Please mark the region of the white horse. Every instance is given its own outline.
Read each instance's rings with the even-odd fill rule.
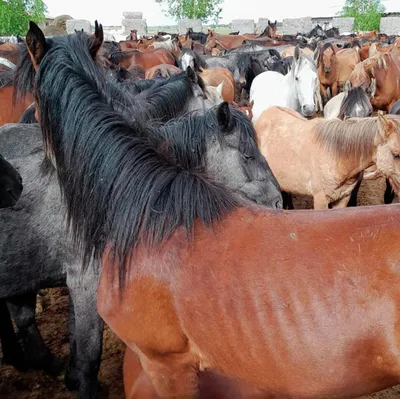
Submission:
[[[316,110],[317,71],[314,59],[310,56],[301,53],[299,46],[295,47],[293,63],[290,72],[285,76],[277,72],[267,71],[260,74],[253,80],[250,90],[250,101],[254,102],[252,111],[254,116],[252,120],[254,123],[265,109],[274,106],[280,106],[288,108],[298,112],[305,116],[312,116]]]

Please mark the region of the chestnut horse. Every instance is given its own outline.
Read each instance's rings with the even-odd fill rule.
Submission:
[[[326,43],[319,50],[317,65],[318,67],[318,76],[320,83],[321,96],[327,101],[328,100],[327,89],[330,88],[331,97],[336,96],[349,78],[356,65],[360,62],[360,57],[357,51],[354,48],[337,50],[331,43]]]
[[[174,74],[181,72],[181,69],[173,65],[167,64],[162,64],[155,66],[147,70],[145,74],[145,79],[154,79],[160,77],[166,78],[171,76]]]
[[[24,112],[33,101],[33,97],[31,94],[27,94],[21,98],[18,102],[14,104],[13,99],[14,92],[13,79],[13,70],[7,70],[5,71],[0,71],[0,126],[9,123],[14,123],[18,122]]]
[[[66,65],[64,49],[54,45],[45,55],[45,38],[32,22],[26,40],[36,69],[36,100],[41,112],[41,123],[48,154],[58,167],[58,180],[67,202],[75,242],[86,252],[88,262],[93,256],[103,261],[97,296],[99,313],[118,337],[139,356],[142,367],[160,397],[164,399],[181,398],[193,399],[199,396],[199,372],[203,370],[219,373],[280,397],[316,399],[349,398],[377,391],[398,384],[400,375],[399,341],[400,295],[400,205],[353,208],[329,211],[291,211],[273,210],[246,202],[237,202],[234,193],[188,165],[173,164],[167,148],[150,148],[146,139],[135,136],[134,127],[123,120],[99,94],[95,80],[87,85],[80,62]],[[76,114],[76,104],[65,99],[72,93],[85,107],[80,115]],[[224,129],[231,129],[238,121],[230,121],[222,113],[218,118]],[[67,49],[76,51],[75,34],[64,39],[74,41]],[[102,112],[86,112],[97,109],[100,103]],[[86,150],[84,158],[77,148]]]
[[[157,49],[152,51],[146,52],[141,52],[137,50],[125,51],[111,53],[108,58],[111,62],[115,64],[123,67],[127,69],[134,65],[138,65],[145,70],[147,70],[155,66],[162,64],[168,64],[178,66],[176,57],[172,53],[167,50],[163,49]]]
[[[376,165],[376,171],[371,175],[364,174],[364,178],[372,178],[380,174],[388,178],[397,193],[400,188],[400,162],[396,159],[400,158],[400,118],[390,116],[390,118],[380,115],[376,118],[351,118],[344,121],[338,120],[328,120],[317,118],[309,121],[294,111],[280,107],[272,107],[263,112],[255,124],[260,150],[267,160],[283,191],[292,194],[310,195],[314,197],[314,209],[323,209],[330,207],[346,207],[353,191],[361,175],[367,168]]]
[[[209,29],[207,40],[205,46],[206,49],[210,51],[214,48],[216,48],[219,50],[224,50],[236,47],[241,46],[245,40],[253,38],[257,36],[253,34],[237,35],[227,35],[217,34],[213,31]]]
[[[372,94],[371,103],[375,109],[389,112],[391,107],[400,97],[400,51],[393,51],[389,53],[372,57],[358,64],[349,77],[350,82],[353,87],[362,85],[372,87]]]
[[[200,71],[201,71],[200,75],[206,85],[212,86],[216,87],[223,83],[222,92],[222,96],[223,100],[228,102],[232,104],[235,98],[235,83],[234,78],[232,72],[225,68],[203,69],[201,67]]]

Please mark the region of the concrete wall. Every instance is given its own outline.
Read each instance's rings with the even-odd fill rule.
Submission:
[[[400,33],[400,17],[383,17],[385,18],[381,18],[380,25],[380,32],[389,35],[399,35]]]
[[[297,18],[283,19],[283,25],[282,29],[284,35],[285,34],[293,35],[297,33],[308,33],[313,27],[312,18],[310,17],[304,17],[302,18]]]
[[[354,18],[352,17],[345,17],[341,18],[335,17],[332,20],[332,26],[338,28],[340,34],[345,33],[353,32],[354,28]]]
[[[92,33],[92,29],[90,21],[86,20],[71,19],[66,21],[66,28],[67,34],[72,34],[76,31],[75,30],[79,31],[82,29],[87,33],[91,34]]]
[[[123,12],[123,17],[126,19],[142,19],[143,17],[143,13],[141,12]]]
[[[179,34],[184,34],[186,33],[188,28],[192,28],[194,32],[202,32],[202,23],[200,19],[181,19],[179,22],[178,26]]]
[[[239,34],[250,34],[254,33],[255,29],[255,25],[254,20],[248,19],[237,19],[232,21],[231,26],[231,32],[235,32],[239,31]]]
[[[143,35],[147,34],[147,23],[145,19],[123,19],[121,23],[122,25],[124,34],[129,35],[131,30],[136,29],[139,35]]]

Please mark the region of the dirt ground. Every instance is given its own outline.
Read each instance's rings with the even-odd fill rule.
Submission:
[[[41,372],[34,371],[21,373],[11,367],[0,365],[0,399],[74,399],[76,395],[66,390],[62,377],[54,379]],[[67,319],[68,289],[45,290],[41,301],[43,306],[43,311],[38,314],[37,319],[40,330],[46,342],[57,357],[63,358],[68,355]],[[106,326],[104,337],[103,355],[100,373],[100,381],[108,390],[110,399],[124,399],[122,379],[122,363],[124,346]],[[383,178],[375,181],[363,182],[358,195],[359,205],[374,205],[383,203],[383,195],[385,188],[385,182]],[[368,396],[361,399],[400,399],[400,386]],[[295,208],[307,209],[312,207],[312,199],[297,196],[294,200]]]

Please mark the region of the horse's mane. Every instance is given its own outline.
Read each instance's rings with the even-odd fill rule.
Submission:
[[[37,94],[46,153],[54,157],[61,189],[67,206],[68,222],[78,249],[83,251],[86,266],[92,257],[101,258],[107,246],[111,254],[111,261],[118,265],[120,288],[123,288],[132,252],[138,246],[152,247],[168,239],[180,227],[190,237],[196,220],[209,226],[240,205],[230,190],[212,181],[196,167],[199,155],[194,151],[186,151],[192,144],[192,137],[188,134],[181,145],[175,143],[179,165],[165,148],[154,148],[149,137],[137,123],[129,123],[113,107],[103,88],[104,77],[101,69],[93,61],[89,53],[87,40],[78,34],[58,38],[43,59],[37,72],[36,81],[40,90]],[[197,119],[188,118],[189,131],[194,129]]]
[[[315,140],[317,144],[334,154],[339,162],[344,158],[349,158],[356,162],[366,159],[372,156],[373,151],[375,147],[374,141],[378,132],[377,117],[369,117],[367,118],[350,118],[343,121],[334,119],[332,120],[321,120],[317,122]]]
[[[352,87],[347,93],[344,99],[341,104],[338,118],[342,120],[349,115],[349,110],[351,110],[357,103],[361,103],[366,104],[370,101],[368,96],[362,88],[363,87]]]
[[[373,77],[375,77],[375,71],[377,68],[387,70],[387,58],[390,58],[390,53],[384,54],[379,54],[381,53],[378,54],[363,61],[363,64],[366,71],[370,71]]]
[[[14,72],[12,70],[9,70],[5,71],[0,71],[0,88],[5,87],[13,83],[14,79],[13,74],[14,76]]]
[[[305,54],[301,52],[299,60],[296,64],[293,58],[292,67],[289,73],[291,73],[294,75],[296,67],[300,69],[303,68],[304,64],[306,64],[310,65],[313,71],[317,73],[317,67],[315,62],[312,56],[308,54]]]
[[[32,124],[37,123],[35,116],[35,108],[34,104],[31,104],[24,112],[21,117],[18,123],[28,124]]]
[[[29,54],[26,46],[20,47],[20,53],[18,62],[17,67],[15,70],[14,79],[14,87],[13,100],[15,104],[18,101],[28,93],[33,93],[34,81],[35,75],[35,71]],[[46,39],[47,45],[49,45],[52,43],[52,39]]]

